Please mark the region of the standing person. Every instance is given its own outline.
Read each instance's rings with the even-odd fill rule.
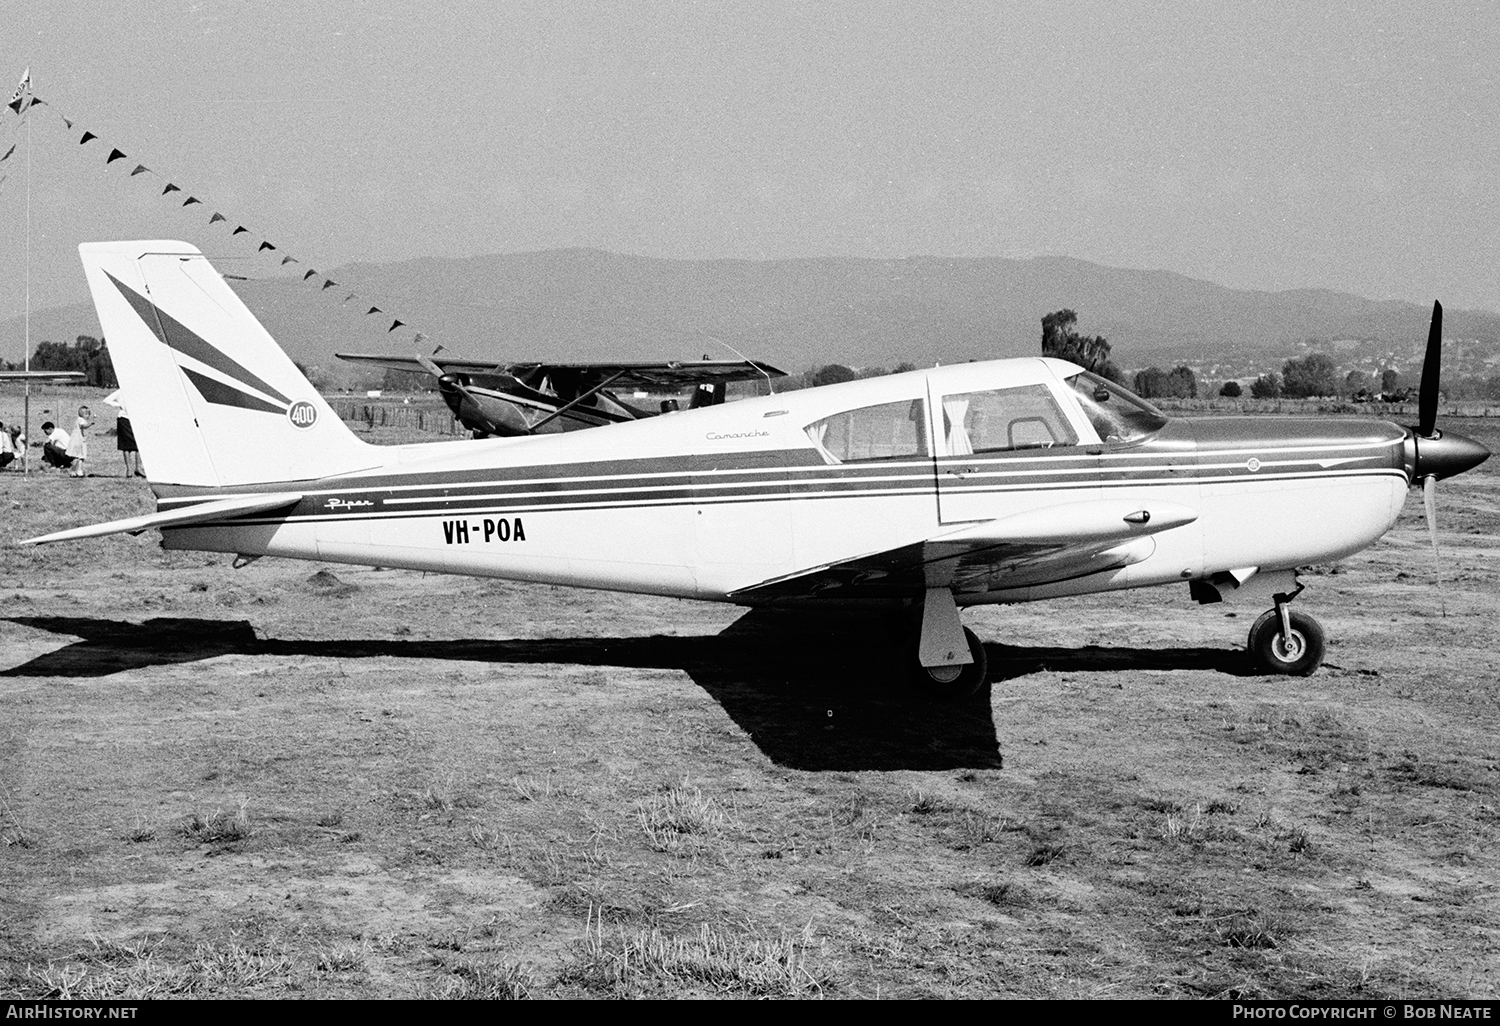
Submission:
[[[42,459],[44,464],[64,469],[72,465],[74,459],[66,454],[70,443],[70,438],[67,432],[58,427],[51,421],[46,421],[40,426],[44,436]]]
[[[115,408],[118,412],[116,427],[117,450],[121,453],[125,468],[125,476],[145,476],[141,467],[137,444],[127,410],[117,390],[103,400],[106,404]]]
[[[14,447],[10,433],[4,427],[3,423],[0,423],[0,469],[4,469],[16,458],[17,452]]]
[[[86,463],[88,458],[87,431],[92,424],[90,407],[84,405],[79,408],[74,430],[71,434],[65,453],[73,460],[71,476],[81,478],[86,476]]]

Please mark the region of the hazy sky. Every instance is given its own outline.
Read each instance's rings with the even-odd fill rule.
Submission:
[[[1064,3],[706,2],[255,2],[251,0],[0,0],[0,103],[28,64],[42,107],[32,123],[32,305],[42,307],[85,297],[77,243],[120,236],[184,238],[215,254],[236,251],[222,227],[158,194],[167,179],[315,266],[579,246],[670,258],[1065,254],[1118,266],[1168,269],[1242,288],[1327,287],[1361,294],[1500,310],[1500,83],[1500,8],[1489,2]],[[21,139],[0,186],[0,317],[23,308],[26,134],[0,109],[0,150]],[[83,128],[130,155],[105,169],[102,144],[77,145]],[[137,161],[167,177],[127,175]]]

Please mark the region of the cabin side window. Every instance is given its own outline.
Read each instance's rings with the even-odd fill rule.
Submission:
[[[1077,444],[1077,436],[1046,385],[1038,384],[1013,388],[947,395],[942,398],[942,423],[945,439],[945,455],[955,455],[1072,445]]]
[[[828,463],[845,463],[926,456],[930,454],[927,438],[925,403],[920,398],[860,408],[822,419],[807,426],[805,431]]]

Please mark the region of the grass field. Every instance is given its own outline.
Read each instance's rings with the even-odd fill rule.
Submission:
[[[996,997],[1496,997],[1500,949],[1500,653],[1496,598],[1500,468],[1488,465],[1442,486],[1444,575],[1438,591],[1417,495],[1387,539],[1339,565],[1312,568],[1301,604],[1330,634],[1328,665],[1306,680],[1249,675],[1243,637],[1260,608],[1192,605],[1183,587],[974,611],[965,618],[989,644],[989,693],[964,705],[916,701],[890,678],[891,650],[867,625],[657,599],[268,559],[236,571],[223,556],[162,552],[153,534],[17,550],[18,537],[152,509],[145,485],[118,477],[0,476],[0,994],[10,997],[578,997],[585,996]],[[1449,424],[1500,450],[1495,421]]]

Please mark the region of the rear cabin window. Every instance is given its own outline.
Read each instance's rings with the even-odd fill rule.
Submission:
[[[826,418],[808,425],[805,431],[829,463],[843,463],[925,456],[931,454],[927,442],[925,403],[920,398],[860,408]]]
[[[947,395],[942,398],[943,425],[946,455],[967,455],[977,453],[1050,447],[1077,444],[1077,437],[1046,385],[1038,384],[1013,388]]]

